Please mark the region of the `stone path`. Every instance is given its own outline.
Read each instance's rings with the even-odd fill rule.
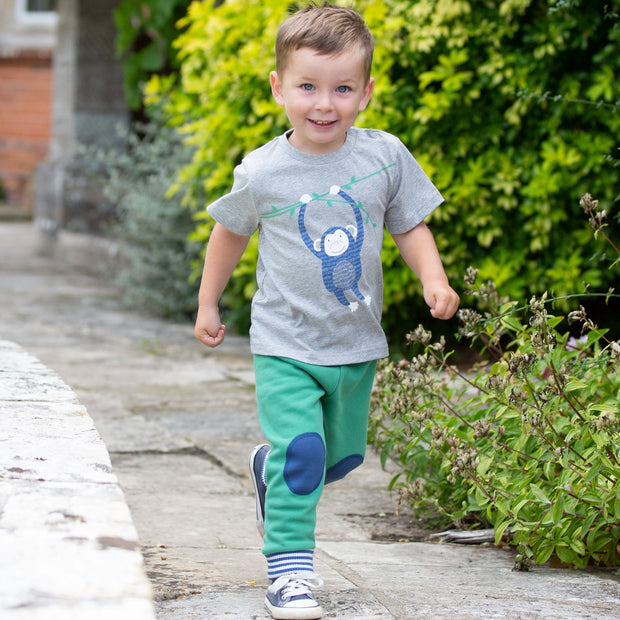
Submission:
[[[113,286],[34,256],[32,228],[28,224],[0,223],[0,339],[15,342],[63,377],[91,417],[105,444],[139,536],[145,571],[151,582],[156,618],[180,620],[195,618],[267,618],[262,603],[266,581],[254,519],[254,500],[246,466],[248,452],[261,438],[254,407],[252,366],[246,338],[230,336],[222,347],[210,352],[193,338],[191,326],[173,324],[122,309]],[[364,620],[390,618],[620,618],[620,580],[614,571],[569,571],[536,566],[529,574],[512,572],[512,553],[501,549],[403,541],[412,527],[407,516],[395,517],[396,500],[386,491],[389,474],[381,470],[375,457],[370,455],[365,465],[345,480],[327,488],[320,508],[316,564],[326,583],[318,593],[327,618]],[[17,577],[2,572],[0,611],[19,586]],[[63,572],[65,566],[50,566],[51,558],[42,554],[39,565],[42,580],[49,571]],[[24,506],[22,519],[28,520],[29,509]]]

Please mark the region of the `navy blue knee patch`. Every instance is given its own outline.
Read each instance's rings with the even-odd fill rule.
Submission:
[[[325,445],[321,436],[317,433],[305,433],[294,438],[288,446],[283,475],[288,488],[297,495],[308,495],[318,488],[322,481],[325,463]]]
[[[363,456],[358,454],[354,454],[346,457],[331,467],[326,470],[325,483],[330,483],[343,478],[351,471],[362,464],[363,460]]]

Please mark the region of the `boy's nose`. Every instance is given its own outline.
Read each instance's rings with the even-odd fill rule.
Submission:
[[[332,105],[332,100],[330,92],[323,92],[319,93],[315,105],[316,109],[322,111],[331,110],[333,106]]]

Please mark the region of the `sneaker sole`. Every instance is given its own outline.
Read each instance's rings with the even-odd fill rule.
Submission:
[[[252,482],[254,487],[255,495],[257,528],[261,536],[264,537],[265,533],[264,521],[260,501],[258,487],[258,482],[255,471],[254,464],[256,456],[259,450],[262,449],[265,444],[261,444],[254,449],[249,458],[249,468]]]
[[[322,608],[318,606],[310,608],[284,608],[272,606],[266,598],[265,601],[265,606],[275,620],[314,620],[322,618]]]

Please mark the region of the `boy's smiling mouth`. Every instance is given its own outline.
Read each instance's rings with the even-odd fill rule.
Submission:
[[[324,121],[320,120],[308,119],[312,124],[322,127],[330,126],[336,123],[336,121],[335,120],[331,121]]]

